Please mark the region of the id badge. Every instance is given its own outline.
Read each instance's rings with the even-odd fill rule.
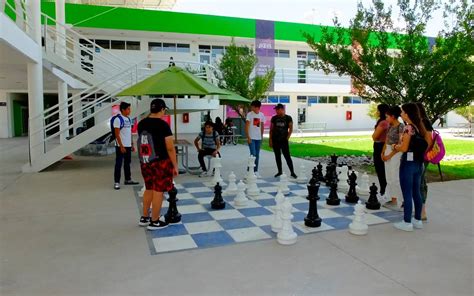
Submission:
[[[414,161],[414,156],[413,152],[407,152],[407,161]]]

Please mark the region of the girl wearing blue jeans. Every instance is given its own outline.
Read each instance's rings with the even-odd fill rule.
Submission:
[[[393,144],[393,150],[403,152],[401,159],[399,177],[404,203],[404,217],[403,221],[394,224],[395,228],[406,231],[413,231],[413,228],[422,229],[423,225],[421,220],[422,202],[420,189],[421,177],[423,166],[423,156],[431,140],[431,136],[426,130],[422,122],[418,108],[413,102],[402,105],[401,117],[406,123],[400,144]],[[415,210],[414,220],[412,218],[412,209],[413,203]]]

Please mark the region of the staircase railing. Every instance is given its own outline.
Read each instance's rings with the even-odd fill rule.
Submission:
[[[16,1],[0,0],[0,13],[4,13],[14,21],[15,21],[16,25],[29,36],[33,38],[32,34],[33,28],[30,22],[31,17],[31,13],[29,11],[28,7],[25,2],[25,0]]]

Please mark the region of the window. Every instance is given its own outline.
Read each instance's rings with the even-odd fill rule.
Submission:
[[[177,47],[176,44],[177,43],[163,43],[163,51],[168,52],[176,52]]]
[[[190,45],[188,44],[177,44],[177,52],[190,52]]]
[[[212,51],[211,51],[213,55],[223,55],[224,53],[224,47],[222,46],[212,46]]]
[[[318,58],[315,52],[297,51],[297,58],[302,59],[306,59],[308,61],[317,60]]]
[[[337,96],[329,96],[328,99],[328,103],[331,104],[337,104]]]
[[[319,97],[311,96],[309,97],[308,98],[308,105],[310,106],[314,104],[318,104],[319,102]]]
[[[307,101],[307,97],[305,96],[297,96],[297,102],[300,103],[305,103],[306,105]]]
[[[162,43],[158,42],[148,42],[148,50],[151,51],[162,51]]]
[[[110,40],[97,40],[96,38],[95,42],[96,44],[105,49],[110,49]]]
[[[111,43],[111,49],[122,50],[126,49],[125,48],[125,41],[117,40],[112,40]]]
[[[279,103],[290,103],[290,97],[288,96],[280,96],[279,101]]]
[[[290,96],[288,95],[279,95],[281,96],[275,95],[271,95],[267,97],[264,97],[261,101],[262,103],[266,103],[275,104],[280,103],[285,104],[290,103]]]
[[[368,101],[361,98],[357,96],[347,96],[343,97],[343,103],[346,104],[368,104]]]
[[[285,58],[289,58],[290,56],[290,51],[288,50],[275,49],[275,57]]]
[[[138,41],[126,41],[126,49],[129,50],[140,50],[140,42]]]
[[[202,53],[211,53],[211,46],[209,45],[199,45],[199,52]]]

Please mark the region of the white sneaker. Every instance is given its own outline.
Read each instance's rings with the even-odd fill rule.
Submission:
[[[420,220],[412,219],[412,223],[414,228],[419,229],[423,229],[423,222]]]
[[[393,226],[398,229],[401,230],[409,232],[413,231],[413,225],[412,223],[408,223],[404,221],[402,221],[400,222],[394,223]]]

